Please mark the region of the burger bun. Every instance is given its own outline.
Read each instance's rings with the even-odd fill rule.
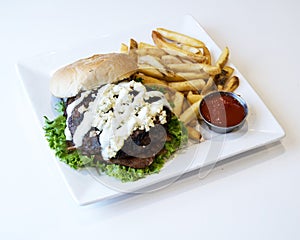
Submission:
[[[130,77],[137,69],[137,63],[135,58],[130,55],[122,53],[111,53],[107,54],[97,54],[87,58],[81,59],[75,62],[61,68],[54,73],[50,81],[50,90],[53,95],[60,98],[66,98],[75,96],[82,91],[95,89],[102,85],[110,83],[115,83]]]

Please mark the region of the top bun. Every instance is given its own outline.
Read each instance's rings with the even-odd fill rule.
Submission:
[[[54,74],[50,82],[50,90],[53,95],[60,98],[71,97],[75,96],[81,91],[94,89],[104,84],[111,83],[115,83],[121,80],[123,80],[131,76],[137,69],[137,63],[134,57],[127,54],[119,53],[110,53],[108,54],[97,54],[87,58],[81,59],[58,70]]]

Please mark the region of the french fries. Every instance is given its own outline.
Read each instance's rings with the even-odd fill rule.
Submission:
[[[128,46],[126,44],[122,43],[121,45],[120,52],[123,53],[128,53]]]
[[[199,94],[195,94],[191,91],[189,91],[186,97],[189,103],[192,104],[198,101],[202,100],[203,96],[204,95]]]
[[[196,80],[191,80],[179,82],[171,82],[167,85],[177,90],[178,91],[182,92],[191,91],[197,91],[203,89],[206,83],[205,82],[203,79],[194,79]]]
[[[197,119],[197,118],[199,115],[198,108],[201,100],[198,101],[194,103],[183,112],[180,116],[181,117],[179,117],[182,122],[187,125],[187,124],[191,122],[192,120]]]
[[[185,80],[203,79],[207,79],[209,76],[209,74],[203,71],[198,71],[200,72],[179,72],[175,73],[178,74],[176,75],[184,79]]]
[[[158,32],[163,36],[168,39],[190,46],[201,48],[202,47],[206,45],[201,41],[197,39],[193,38],[183,34],[173,31],[163,28],[157,28],[157,32]]]
[[[216,65],[220,67],[221,68],[223,68],[227,62],[229,55],[229,51],[228,47],[225,47],[222,52],[217,61],[216,60]]]
[[[128,45],[122,43],[119,51],[130,54],[137,57],[138,65],[138,72],[135,77],[141,78],[143,83],[148,86],[166,90],[165,96],[172,106],[174,114],[183,122],[187,129],[190,139],[198,142],[203,138],[199,130],[199,121],[200,121],[198,109],[200,102],[205,95],[212,91],[235,91],[239,84],[239,78],[233,74],[235,69],[227,65],[229,54],[229,48],[225,47],[215,62],[213,62],[212,55],[205,43],[193,37],[164,28],[157,28],[152,31],[152,37],[153,43],[139,42],[131,38]]]
[[[140,57],[143,56],[147,56],[147,55],[156,57],[160,58],[166,55],[166,52],[159,48],[153,47],[145,47],[143,48],[138,48],[137,52]]]
[[[188,134],[189,138],[195,141],[200,142],[202,137],[200,132],[194,128],[190,126],[187,126]]]
[[[206,59],[204,56],[195,54],[195,53],[185,50],[182,48],[181,48],[175,44],[166,40],[160,33],[156,31],[152,31],[152,37],[155,44],[160,48],[164,50],[170,54],[173,55],[177,54],[179,56],[187,56],[191,58],[199,61],[200,62],[204,62],[202,61]]]
[[[167,82],[163,81],[164,80],[160,80],[156,78],[155,78],[139,73],[134,77],[142,79],[143,83],[146,84],[155,84],[167,86]]]
[[[226,91],[232,92],[236,90],[235,89],[239,86],[239,78],[237,76],[233,76],[230,78],[225,82],[223,90]]]
[[[174,114],[179,117],[182,111],[182,109],[184,101],[184,95],[180,92],[176,92],[174,98],[173,102],[174,106],[173,109]]]
[[[179,64],[184,62],[178,57],[173,55],[165,55],[161,57],[161,59],[162,63],[166,65],[171,64]]]
[[[139,72],[145,74],[147,76],[159,79],[163,79],[164,77],[163,73],[160,72],[159,69],[157,69],[154,67],[148,64],[143,64],[139,63],[138,68]]]
[[[217,90],[217,88],[215,84],[214,83],[214,78],[215,77],[211,76],[206,83],[206,84],[203,88],[201,92],[202,95],[205,95],[212,91]]]

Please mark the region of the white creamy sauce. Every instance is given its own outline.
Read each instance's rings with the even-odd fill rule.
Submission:
[[[67,116],[66,126],[68,126],[65,129],[65,135],[67,140],[72,140],[72,138],[69,128],[68,123],[68,119],[71,115],[75,107],[81,103],[83,99],[89,95],[90,93],[90,91],[84,91],[86,92],[82,92],[79,98],[74,101],[70,104],[68,106],[66,110]]]
[[[146,88],[140,83],[133,81],[117,84],[107,84],[100,88],[96,93],[95,99],[91,102],[87,108],[83,107],[79,107],[79,111],[83,114],[83,119],[75,131],[73,137],[73,141],[76,147],[80,147],[82,144],[82,140],[85,135],[92,127],[96,127],[99,131],[100,134],[98,135],[102,150],[101,151],[103,159],[106,160],[115,157],[116,153],[122,148],[126,139],[137,129],[149,131],[151,127],[153,127],[157,115],[161,124],[166,123],[166,113],[163,109],[164,106],[170,108],[169,104],[165,98],[164,94],[158,91],[151,91],[147,92]],[[83,101],[83,99],[90,93],[89,91],[81,94],[80,98],[79,98],[69,105],[67,109],[67,117],[69,118],[75,107]],[[146,101],[153,97],[158,98],[159,100],[150,103]],[[66,136],[69,141],[71,136],[69,130],[66,130],[66,132]]]

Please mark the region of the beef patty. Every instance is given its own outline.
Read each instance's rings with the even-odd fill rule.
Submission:
[[[134,168],[144,168],[152,164],[157,154],[162,150],[168,136],[166,128],[166,124],[161,125],[157,119],[154,126],[147,132],[144,130],[136,130],[131,134],[130,138],[126,140],[123,147],[117,153],[115,157],[109,160],[109,163],[117,164]],[[98,138],[99,133],[99,129],[92,127],[83,138],[81,146],[77,149],[82,155],[89,156],[93,155],[96,156],[97,161],[103,161],[101,154],[101,145]],[[72,137],[83,119],[83,114],[79,110],[82,106],[87,108],[90,102],[94,100],[95,96],[92,91],[83,101],[74,108],[70,116],[68,116],[68,125]],[[167,122],[169,121],[173,114],[166,106],[164,109],[167,114]],[[66,102],[67,106],[73,102],[77,98],[69,98]]]

